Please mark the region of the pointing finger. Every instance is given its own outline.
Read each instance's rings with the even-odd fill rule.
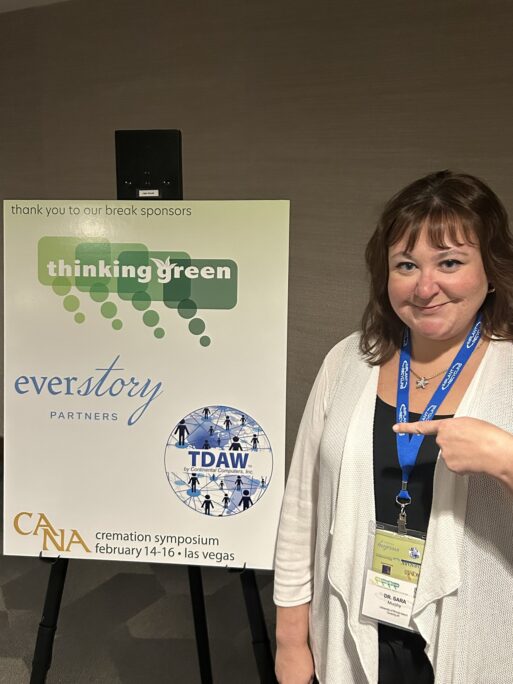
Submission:
[[[416,421],[418,422],[406,423],[396,423],[393,427],[394,432],[399,433],[430,435],[438,434],[441,421]]]

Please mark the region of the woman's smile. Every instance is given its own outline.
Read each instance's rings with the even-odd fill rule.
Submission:
[[[422,305],[412,303],[411,306],[422,313],[428,314],[435,313],[440,310],[446,305],[451,303],[450,299],[449,301],[441,302],[436,304]]]

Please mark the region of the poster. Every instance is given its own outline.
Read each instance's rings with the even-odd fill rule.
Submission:
[[[96,201],[5,201],[5,460],[4,549],[5,554],[190,564],[271,569],[284,480],[286,343],[289,202],[281,201],[118,202]]]

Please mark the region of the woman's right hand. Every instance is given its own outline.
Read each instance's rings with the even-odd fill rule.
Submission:
[[[276,676],[279,684],[311,684],[314,680],[315,675],[313,657],[307,642],[302,645],[278,645],[277,648],[275,666]]]

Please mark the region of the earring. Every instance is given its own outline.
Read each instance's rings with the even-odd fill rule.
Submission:
[[[495,293],[496,289],[490,282],[487,292],[487,294]]]

